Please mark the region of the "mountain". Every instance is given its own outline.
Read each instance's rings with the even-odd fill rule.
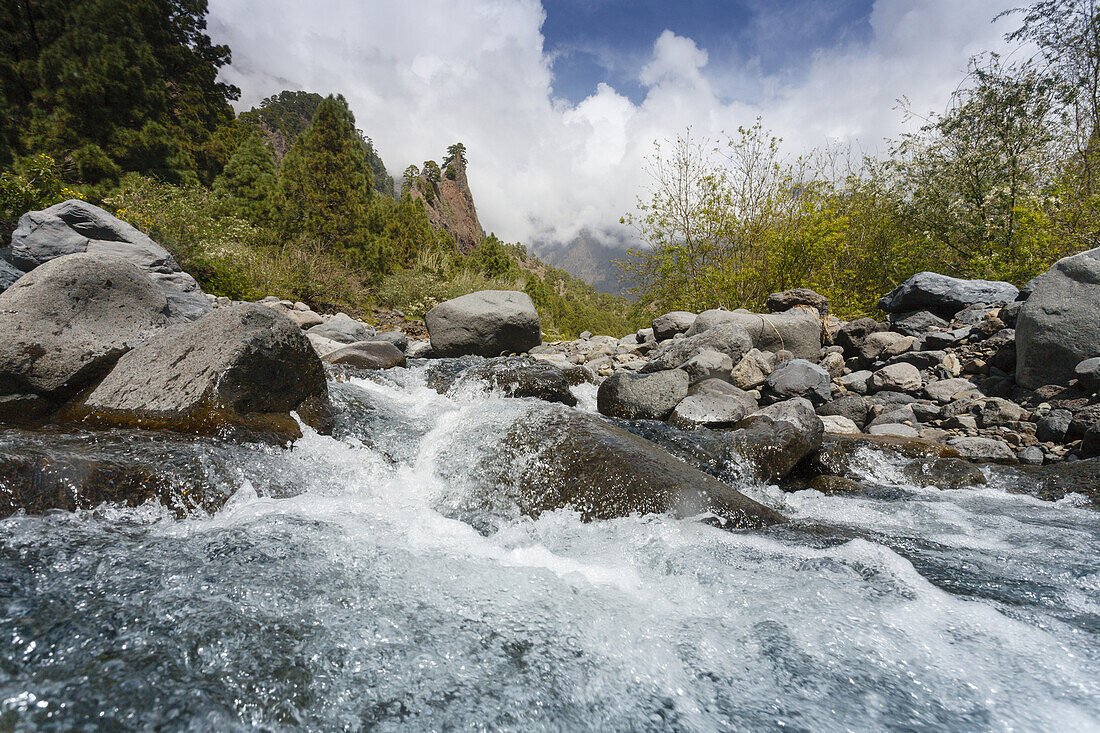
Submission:
[[[589,284],[599,292],[610,294],[623,294],[630,284],[620,284],[618,270],[612,261],[625,257],[628,242],[624,240],[615,242],[615,246],[605,244],[590,231],[583,230],[571,241],[565,244],[543,241],[537,241],[532,244],[532,250],[540,259],[565,271]]]
[[[451,235],[459,251],[466,254],[478,246],[485,237],[485,233],[479,221],[466,173],[465,147],[457,143],[449,149],[449,156],[444,159],[444,172],[432,161],[425,162],[424,171],[417,171],[412,165],[406,172],[407,176],[402,186],[414,197],[423,200],[430,222],[435,229],[445,231]]]

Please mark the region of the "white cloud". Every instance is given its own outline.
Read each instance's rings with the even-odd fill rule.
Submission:
[[[371,136],[393,174],[411,163],[439,157],[451,142],[464,141],[471,164],[469,176],[484,227],[511,241],[546,236],[565,241],[582,228],[601,230],[632,209],[642,182],[642,166],[654,140],[674,137],[690,124],[698,136],[714,136],[752,122],[756,117],[798,149],[837,139],[874,151],[882,138],[897,135],[902,124],[893,102],[905,94],[917,110],[942,109],[964,73],[969,55],[1001,46],[1005,23],[991,24],[990,19],[1007,4],[1004,0],[876,0],[870,20],[872,39],[818,52],[801,72],[760,79],[752,62],[741,68],[715,68],[694,40],[665,31],[655,39],[652,55],[636,73],[647,95],[639,105],[602,83],[577,105],[553,98],[551,65],[540,31],[545,12],[536,0],[329,0],[307,3],[296,0],[211,0],[210,34],[233,49],[234,64],[223,76],[242,88],[244,108],[285,88],[345,94],[361,128]],[[718,90],[754,89],[752,99],[729,98]],[[768,36],[782,39],[782,28],[771,28]]]

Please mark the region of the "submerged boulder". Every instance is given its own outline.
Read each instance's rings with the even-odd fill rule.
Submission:
[[[890,293],[880,299],[879,308],[888,313],[895,313],[920,310],[929,310],[941,316],[950,316],[971,305],[978,303],[999,305],[1015,301],[1019,293],[1018,289],[1009,283],[1000,281],[970,280],[956,278],[926,271],[915,274]]]
[[[1061,259],[1036,282],[1034,291],[1021,308],[1018,316],[1015,335],[1017,356],[1015,373],[1017,382],[1023,387],[1034,389],[1049,384],[1065,385],[1075,377],[1074,369],[1081,361],[1100,355],[1100,264],[1100,247]]]
[[[162,289],[136,265],[114,256],[80,253],[55,258],[24,276],[13,287],[0,294],[0,395],[35,395],[52,402],[62,402],[105,375],[124,353],[169,324],[167,299]]]
[[[99,424],[135,426],[202,433],[238,432],[246,436],[282,441],[301,437],[300,427],[289,413],[296,410],[303,421],[322,432],[331,431],[332,419],[324,368],[306,337],[285,315],[259,305],[245,304],[218,309],[194,322],[167,330],[126,354],[96,388],[74,410],[74,415]]]
[[[472,293],[436,305],[424,317],[435,357],[452,357],[466,355],[476,355],[488,357],[523,353],[541,343],[540,320],[530,296],[523,292],[490,290]]]
[[[715,478],[693,468],[650,441],[593,415],[561,409],[535,412],[512,431],[507,442],[523,459],[509,462],[518,468],[517,482],[522,512],[531,516],[561,508],[578,512],[585,521],[609,519],[637,514],[668,513],[685,518],[711,511],[734,527],[761,527],[785,521],[781,514],[749,498]]]
[[[761,350],[776,353],[785,350],[791,352],[794,357],[815,361],[820,358],[822,325],[818,313],[813,308],[797,307],[781,313],[759,314],[743,311],[710,310],[700,313],[687,333],[689,337],[705,333],[719,325],[734,324],[743,327],[751,339],[751,346]]]
[[[56,258],[77,253],[86,253],[119,257],[138,267],[151,277],[167,298],[171,315],[193,320],[210,311],[211,305],[192,276],[183,271],[169,252],[141,231],[98,207],[83,201],[71,199],[45,209],[24,214],[11,238],[10,259],[15,268],[28,272]]]

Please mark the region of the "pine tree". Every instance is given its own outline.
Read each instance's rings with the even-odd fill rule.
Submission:
[[[229,160],[222,173],[214,182],[213,187],[216,192],[226,197],[227,204],[230,210],[257,224],[264,225],[271,222],[275,213],[275,204],[278,191],[278,179],[273,157],[260,132],[256,131],[246,138]]]
[[[330,95],[319,105],[309,129],[300,136],[284,157],[280,179],[280,188],[284,204],[284,223],[287,233],[311,235],[326,244],[342,242],[350,245],[365,221],[369,203],[371,183],[369,165],[354,124],[354,118],[343,97]]]

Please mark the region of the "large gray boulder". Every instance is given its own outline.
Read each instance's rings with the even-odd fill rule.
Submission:
[[[677,368],[682,366],[691,359],[705,351],[712,351],[727,355],[733,364],[738,363],[751,348],[752,344],[749,334],[739,325],[730,323],[720,325],[703,333],[662,343],[652,354],[649,362],[642,367],[641,372],[648,373]]]
[[[169,323],[167,299],[162,289],[144,272],[126,260],[107,255],[79,253],[56,258],[30,272],[0,295],[0,395],[36,395],[52,402],[62,402],[105,375],[123,354]]]
[[[515,425],[506,445],[520,460],[502,460],[502,478],[514,482],[520,510],[529,515],[566,508],[577,512],[584,521],[611,519],[635,514],[668,513],[685,518],[711,512],[733,527],[759,527],[786,521],[779,513],[747,497],[721,481],[686,464],[656,444],[592,415],[553,406],[535,411]]]
[[[0,293],[11,287],[25,273],[17,269],[4,259],[0,259]]]
[[[743,311],[710,310],[699,314],[687,333],[689,337],[705,333],[720,324],[734,324],[743,327],[749,335],[753,348],[776,353],[782,350],[790,351],[795,357],[816,361],[820,358],[822,327],[820,317],[813,308],[796,307],[784,312],[767,314],[759,314]]]
[[[492,357],[513,353],[523,353],[541,343],[540,320],[532,300],[526,293],[515,291],[481,291],[459,297],[437,305],[425,315],[433,356],[442,357],[473,355]]]
[[[1074,367],[1082,361],[1100,355],[1100,247],[1061,259],[1035,283],[1034,290],[1019,312],[1016,328],[1016,380],[1022,386],[1033,389],[1049,384],[1065,385],[1075,377]]]
[[[915,274],[890,293],[880,299],[878,308],[889,313],[895,313],[920,310],[929,310],[941,316],[953,315],[968,306],[978,303],[999,305],[1015,301],[1020,291],[1008,282],[980,280],[965,280],[927,271]]]
[[[41,210],[24,213],[11,237],[10,260],[16,268],[28,272],[58,257],[76,253],[111,255],[128,261],[147,273],[166,294],[171,315],[193,320],[210,311],[211,305],[193,277],[183,271],[169,252],[142,232],[100,208],[83,201],[72,199]]]
[[[652,329],[654,338],[657,342],[669,339],[677,334],[686,332],[693,324],[696,318],[696,314],[684,311],[673,311],[659,316],[652,321]]]
[[[381,370],[401,366],[405,366],[406,360],[405,354],[393,344],[385,341],[364,341],[347,345],[326,354],[322,359],[325,363],[349,366],[362,369],[373,370]]]
[[[647,374],[633,374],[621,372],[612,375],[602,382],[597,393],[597,407],[600,413],[612,417],[632,419],[666,419],[680,401],[688,395],[690,379],[685,370],[673,369]]]
[[[165,330],[126,354],[75,411],[78,415],[98,424],[135,426],[203,433],[235,432],[250,438],[272,439],[281,442],[302,436],[299,426],[290,413],[295,410],[303,421],[322,432],[331,432],[332,418],[324,368],[306,337],[291,320],[277,311],[253,303],[217,309],[197,321]]]
[[[307,334],[321,337],[344,344],[352,344],[361,342],[378,340],[379,333],[373,328],[342,313],[338,313],[326,321],[308,328]]]
[[[815,402],[821,403],[831,399],[832,385],[829,373],[823,368],[805,359],[793,359],[778,366],[765,380],[765,386],[768,392],[781,399],[797,397],[806,397]]]

